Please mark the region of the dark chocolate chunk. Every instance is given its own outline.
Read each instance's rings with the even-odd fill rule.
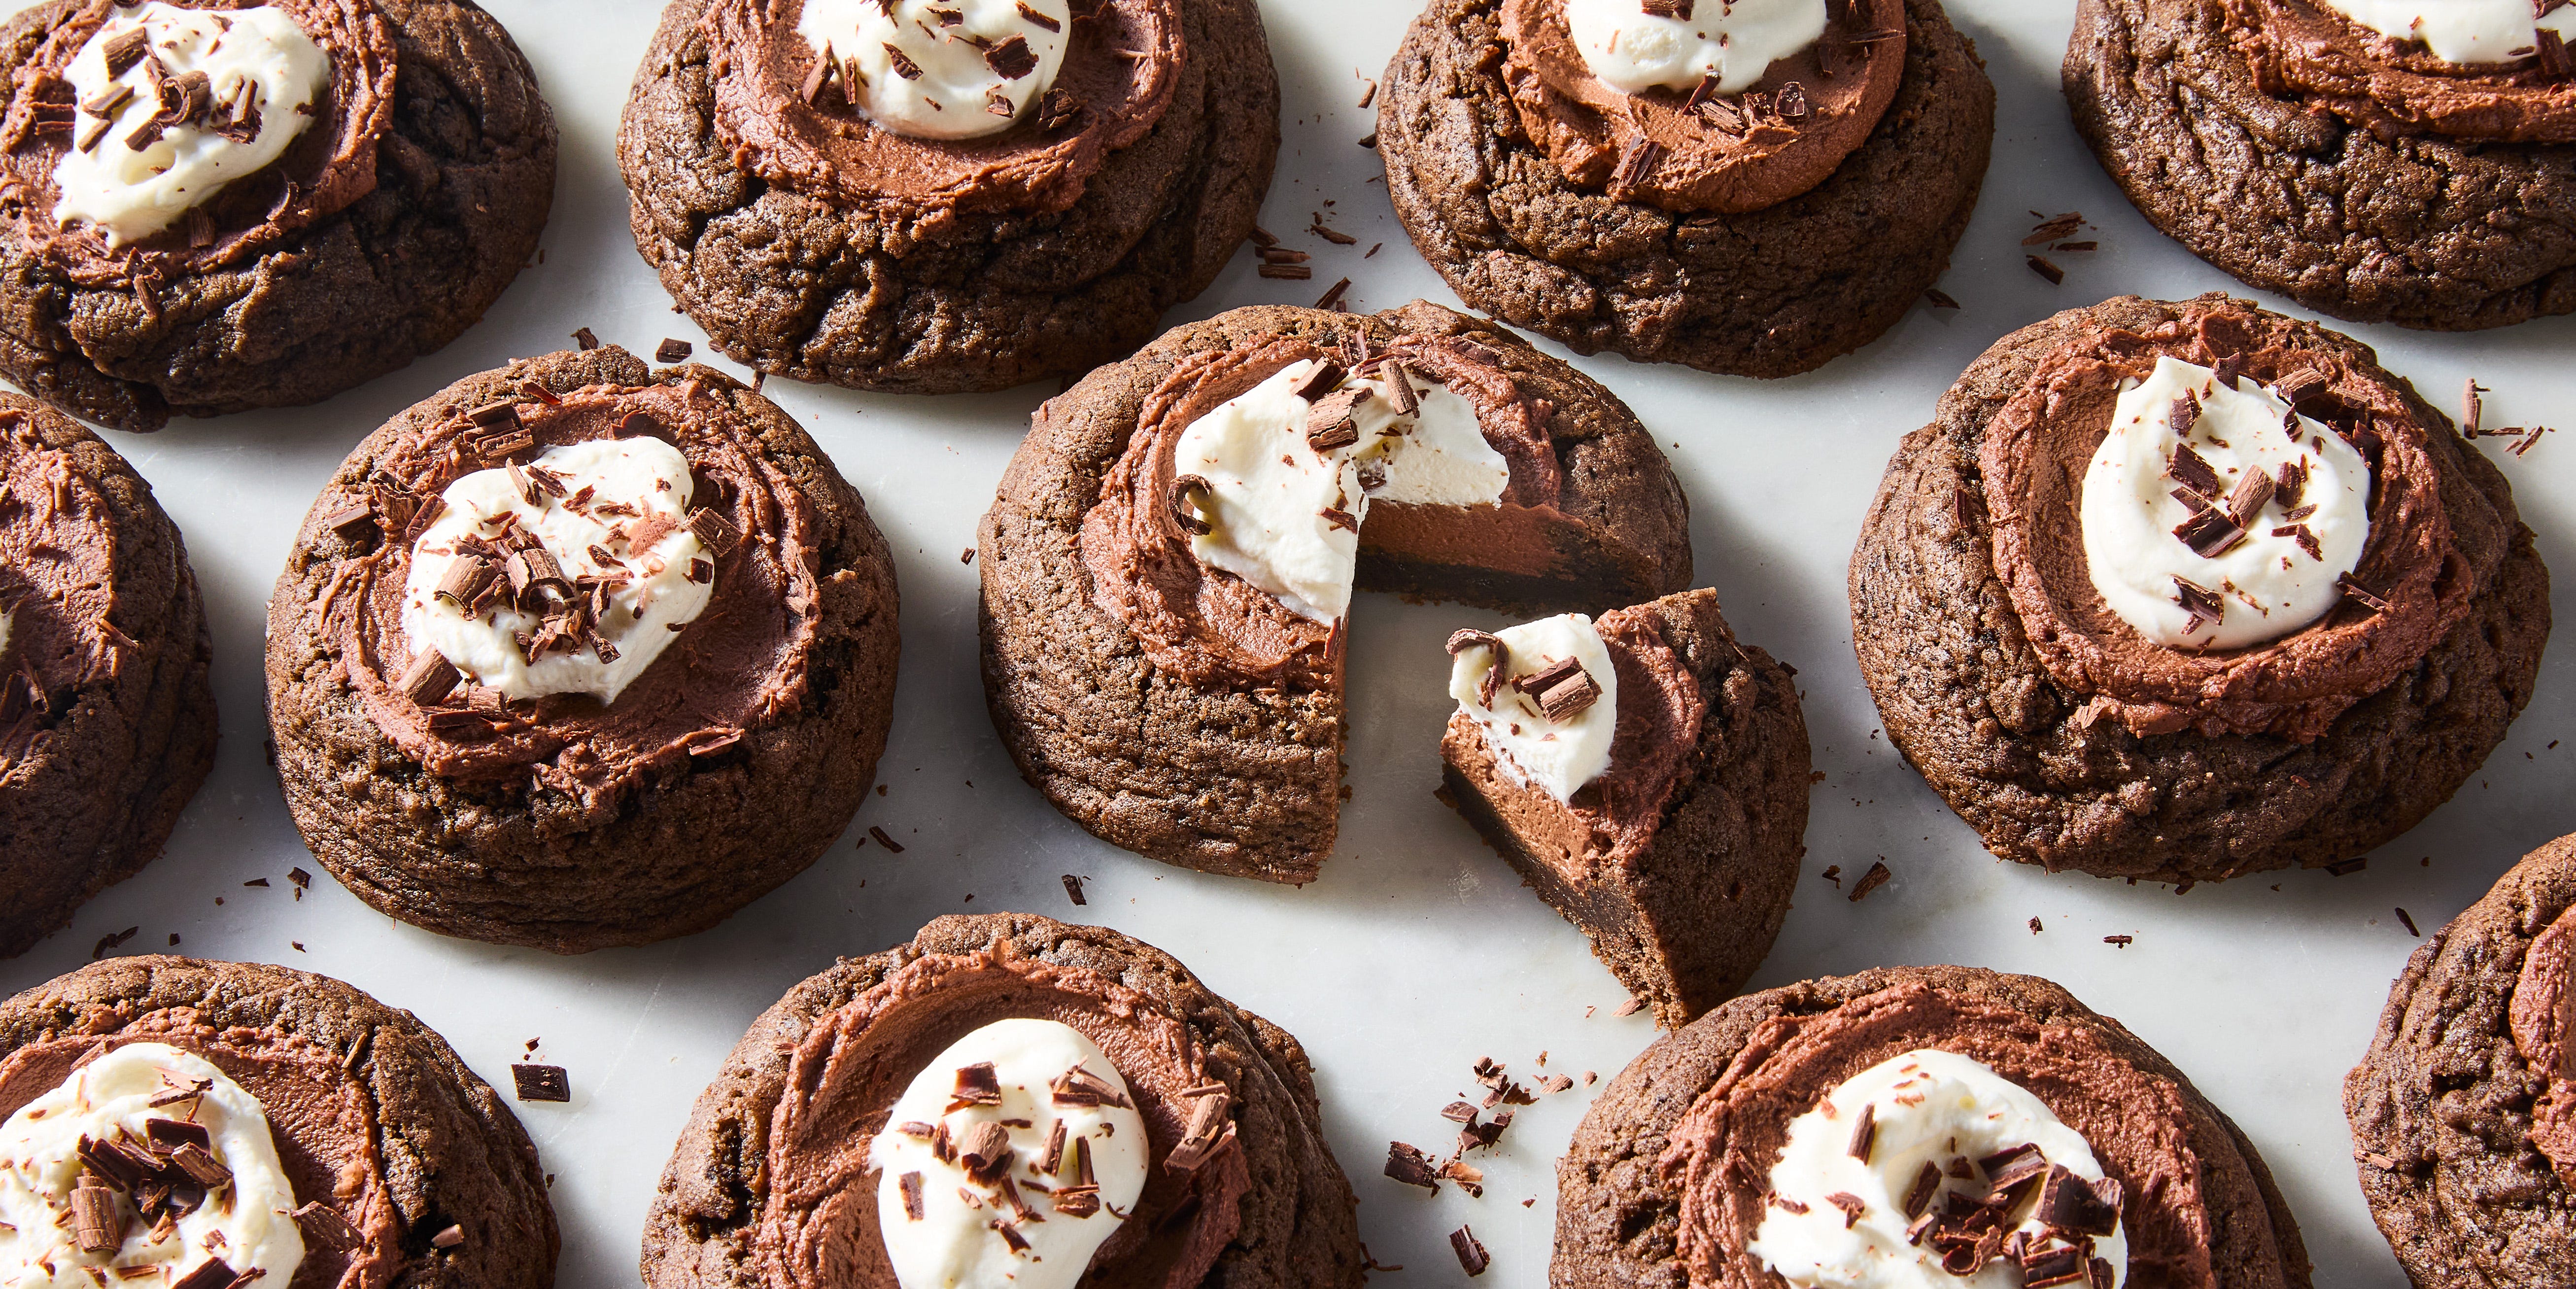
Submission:
[[[1774,100],[1774,109],[1783,121],[1794,125],[1805,122],[1810,113],[1810,107],[1801,82],[1791,81],[1781,87]]]
[[[409,701],[421,707],[433,706],[445,700],[462,680],[461,673],[436,649],[428,649],[414,656],[399,680],[398,687]]]
[[[1417,1147],[1401,1142],[1391,1142],[1384,1170],[1384,1175],[1401,1183],[1437,1191],[1438,1187],[1438,1170],[1428,1156]]]
[[[672,338],[664,338],[658,345],[655,352],[655,361],[667,364],[680,362],[690,357],[694,350],[691,342]]]
[[[2113,1178],[2095,1184],[2060,1165],[2049,1165],[2041,1191],[2037,1216],[2055,1230],[2072,1235],[2107,1236],[2115,1229],[2120,1217],[2121,1185]]]
[[[1183,1136],[1165,1158],[1164,1164],[1167,1170],[1186,1172],[1195,1171],[1235,1142],[1237,1138],[1236,1128],[1230,1117],[1231,1095],[1221,1083],[1187,1090],[1182,1095],[1194,1097]]]
[[[1398,359],[1388,358],[1379,363],[1377,370],[1378,379],[1386,385],[1399,414],[1409,416],[1418,414],[1420,405],[1419,393],[1413,386],[1410,373]]]
[[[1002,1099],[995,1065],[990,1062],[981,1062],[958,1068],[955,1072],[953,1099],[957,1105],[1000,1105]]]
[[[2191,614],[2214,622],[2223,619],[2224,602],[2215,592],[2176,575],[2173,579],[2177,590],[2175,602]]]
[[[358,502],[338,509],[324,516],[321,522],[324,528],[346,538],[354,539],[362,536],[365,530],[375,524],[375,514],[372,506],[365,502]]]
[[[1938,1192],[1942,1177],[1940,1167],[1926,1159],[1903,1202],[1904,1212],[1909,1219],[1923,1217],[1932,1199]]]
[[[2302,370],[2284,375],[2273,383],[2273,391],[2280,399],[2293,407],[2322,392],[2329,383],[2326,378],[2312,369]]]
[[[212,1189],[220,1186],[232,1180],[232,1171],[211,1153],[205,1145],[189,1142],[180,1145],[171,1152],[171,1162],[199,1186]]]
[[[1015,34],[988,47],[984,52],[987,65],[998,76],[1007,81],[1015,81],[1029,75],[1036,70],[1039,60],[1024,37]]]
[[[2029,254],[2026,258],[2026,265],[2035,273],[2054,285],[2062,284],[2065,276],[2061,268],[2043,257]]]
[[[2085,1249],[2074,1245],[2061,1245],[2041,1251],[2026,1250],[2021,1260],[2024,1289],[2046,1289],[2046,1287],[2074,1283],[2085,1279]]]
[[[1078,1065],[1069,1069],[1050,1083],[1051,1102],[1058,1105],[1127,1107],[1130,1102],[1109,1082]]]
[[[2036,1144],[2026,1142],[1978,1159],[1977,1164],[1985,1174],[1992,1189],[1999,1192],[2011,1190],[2042,1178],[2049,1165],[2044,1155]]]
[[[364,1237],[338,1209],[327,1203],[317,1200],[302,1205],[291,1214],[308,1240],[333,1249],[353,1249],[365,1244]]]
[[[556,1065],[518,1063],[511,1066],[518,1100],[529,1102],[570,1102],[571,1096],[567,1070]]]
[[[106,70],[111,78],[120,78],[145,56],[149,41],[148,32],[140,25],[110,38],[103,50]]]
[[[2204,498],[2214,498],[2220,495],[2223,485],[2216,471],[2186,443],[2179,443],[2168,464],[2168,475]],[[2184,407],[2184,400],[2176,400],[2175,408]]]
[[[969,1128],[958,1146],[960,1164],[971,1179],[982,1185],[991,1186],[1009,1171],[1013,1155],[1006,1129],[998,1122],[982,1121]]]
[[[236,1272],[220,1258],[210,1257],[207,1261],[200,1264],[171,1285],[169,1289],[228,1289],[235,1282]]]
[[[2226,507],[2229,518],[2240,527],[2250,527],[2254,518],[2276,492],[2275,480],[2259,466],[2249,466],[2227,498]]]
[[[1071,874],[1063,874],[1061,880],[1070,899],[1077,906],[1084,906],[1087,902],[1085,898],[1081,877]]]
[[[687,526],[703,545],[719,558],[728,554],[741,539],[742,533],[739,527],[724,515],[706,507],[698,507],[689,512]]]
[[[2232,548],[2245,537],[2245,532],[2216,509],[2204,508],[2197,511],[2173,530],[2173,535],[2203,558],[2214,558]]]
[[[1310,403],[1318,403],[1345,379],[1346,373],[1343,367],[1329,359],[1319,359],[1294,391],[1297,397]],[[1303,258],[1302,253],[1289,252]]]
[[[908,80],[916,80],[922,77],[923,69],[898,46],[890,42],[882,42],[882,47],[888,55],[892,68],[898,76]]]
[[[113,1189],[97,1184],[97,1178],[84,1174],[72,1195],[72,1215],[76,1242],[83,1251],[95,1254],[113,1252],[121,1246],[124,1222]]]
[[[600,342],[592,330],[585,325],[571,333],[579,349],[583,351],[595,350],[600,347]]]
[[[1490,1267],[1490,1256],[1485,1248],[1472,1232],[1469,1226],[1463,1224],[1449,1235],[1449,1242],[1463,1270],[1471,1278],[1480,1276]]]

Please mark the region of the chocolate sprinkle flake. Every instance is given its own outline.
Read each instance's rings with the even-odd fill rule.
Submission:
[[[1875,862],[1856,882],[1847,898],[1848,902],[1858,902],[1892,878],[1892,872],[1884,862]]]
[[[2026,259],[2027,266],[2034,272],[2054,285],[2062,284],[2065,277],[2064,271],[2050,261],[2041,256],[2029,255]]]
[[[1309,231],[1323,238],[1332,244],[1344,246],[1354,245],[1359,241],[1356,237],[1328,227],[1324,223],[1320,212],[1312,212]]]
[[[2338,580],[2338,584],[2347,596],[2357,601],[2374,613],[2387,612],[2391,606],[2386,600],[2373,593],[2352,578],[2351,574],[2342,574]]]
[[[2175,603],[2196,617],[2216,622],[2223,618],[2224,603],[2217,593],[2178,576],[2172,578],[2176,588]]]
[[[1463,1224],[1448,1235],[1449,1242],[1463,1270],[1471,1278],[1480,1276],[1490,1267],[1490,1256],[1485,1248],[1472,1232],[1469,1226]]]
[[[686,525],[702,544],[719,558],[729,553],[741,539],[741,530],[730,520],[714,510],[699,506],[689,513]]]
[[[511,1068],[518,1099],[524,1102],[570,1102],[571,1096],[567,1071],[563,1067],[544,1064],[513,1064]]]
[[[837,61],[831,46],[827,41],[799,86],[799,99],[810,106],[819,106],[822,96],[837,74]]]
[[[1344,311],[1343,299],[1352,285],[1352,279],[1343,277],[1327,290],[1314,307],[1321,310]]]
[[[2112,935],[2103,937],[2103,942],[2118,947],[2127,947],[2134,942],[2134,936],[2124,935]]]
[[[438,650],[430,649],[415,655],[398,682],[398,686],[408,700],[421,707],[434,706],[448,697],[462,680],[460,672]]]
[[[1663,145],[1651,139],[1639,138],[1622,154],[1611,181],[1614,191],[1633,191],[1647,180],[1660,162],[1665,152]]]
[[[2204,499],[2218,496],[2222,488],[2222,481],[2214,469],[2186,443],[2178,443],[2168,465],[2167,475],[2192,490]],[[2183,405],[2183,400],[2176,400],[2175,407],[2178,413]]]
[[[691,342],[673,338],[663,338],[655,349],[655,361],[667,364],[677,363],[687,359],[695,352]]]
[[[923,69],[898,46],[890,42],[881,42],[882,46],[889,58],[892,67],[896,74],[907,80],[916,80],[922,77]]]
[[[1870,1161],[1876,1131],[1874,1103],[1864,1103],[1855,1123],[1847,1149],[1848,1154],[1865,1165]]]
[[[1063,874],[1060,879],[1072,903],[1077,906],[1083,906],[1087,903],[1083,889],[1083,878],[1072,874]]]
[[[2060,1165],[2048,1165],[2036,1216],[2060,1233],[2108,1237],[2117,1227],[2123,1190],[2118,1180],[2109,1177],[2096,1184]]]
[[[2201,508],[2172,531],[2175,536],[2202,558],[2215,558],[2233,547],[2245,537],[2245,532],[2215,508]]]
[[[1417,1147],[1398,1141],[1390,1141],[1384,1175],[1401,1183],[1437,1191],[1439,1176],[1437,1167],[1424,1152]]]
[[[1214,532],[1213,525],[1199,514],[1189,499],[1193,493],[1212,496],[1212,485],[1203,477],[1192,474],[1178,476],[1172,482],[1167,500],[1167,508],[1172,519],[1183,533],[1195,536],[1204,536]]]
[[[898,1181],[904,1209],[907,1219],[913,1221],[923,1220],[925,1213],[923,1194],[923,1175],[917,1171],[908,1171],[899,1176]]]
[[[2024,246],[2039,245],[2064,238],[2078,230],[2083,222],[2080,212],[2067,212],[2048,219],[2035,226],[2030,234],[2020,243]]]
[[[1844,1213],[1846,1229],[1851,1228],[1866,1210],[1866,1203],[1859,1197],[1851,1193],[1838,1191],[1826,1196],[1828,1202]]]
[[[2271,529],[2269,535],[2276,537],[2291,537],[2312,560],[2322,562],[2322,551],[2318,540],[2306,525],[2294,523],[2286,526]]]

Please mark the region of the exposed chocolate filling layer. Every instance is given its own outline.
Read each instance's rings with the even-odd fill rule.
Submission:
[[[2497,64],[2454,64],[2435,57],[2421,42],[2393,40],[2313,0],[2227,0],[2227,12],[2246,34],[2241,42],[2254,68],[2258,86],[2275,97],[2303,99],[2387,138],[2428,134],[2475,140],[2553,143],[2576,143],[2576,75],[2551,68],[2534,41],[2532,56]]]
[[[926,224],[957,211],[1059,211],[1072,206],[1109,154],[1137,142],[1159,121],[1172,98],[1186,50],[1175,0],[1096,0],[1075,4],[1071,35],[1052,91],[1012,129],[974,140],[934,140],[900,135],[862,119],[835,90],[809,101],[800,93],[820,54],[795,30],[804,0],[713,0],[700,18],[700,29],[713,48],[715,130],[751,172],[805,196],[841,206],[881,203],[909,208]]]
[[[2576,959],[2576,906],[2563,911],[2530,945],[2510,1003],[2510,1027],[2516,1046],[2534,1073],[2545,1081],[2545,1090],[2536,1098],[2531,1113],[2530,1140],[2555,1166],[2563,1182],[2576,1187],[2576,987],[2571,987],[2571,959]]]
[[[1191,1172],[1169,1170],[1163,1162],[1184,1135],[1189,1102],[1181,1092],[1213,1082],[1206,1053],[1180,1021],[1152,999],[1101,973],[1013,957],[1004,945],[991,956],[928,955],[910,963],[811,1027],[790,1057],[780,1100],[769,1121],[767,1197],[751,1247],[762,1278],[776,1289],[896,1289],[897,1280],[884,1251],[869,1145],[911,1080],[952,1043],[988,1023],[1007,1018],[1040,1018],[1068,1025],[1096,1043],[1125,1082],[1150,1139],[1145,1187],[1121,1228],[1097,1249],[1083,1282],[1087,1289],[1193,1289],[1240,1227],[1239,1205],[1250,1183],[1242,1149],[1229,1148]]]
[[[1681,1196],[1677,1241],[1693,1286],[1759,1289],[1779,1282],[1748,1249],[1770,1200],[1769,1175],[1787,1143],[1788,1126],[1851,1076],[1907,1051],[1928,1047],[1975,1059],[2032,1094],[2084,1139],[2108,1177],[2119,1180],[2127,1197],[2121,1217],[2129,1249],[2128,1283],[2186,1289],[2215,1286],[2211,1221],[2203,1190],[2203,1161],[2192,1146],[2190,1112],[2178,1086],[2129,1062],[2088,1027],[2043,1024],[2013,1010],[1962,999],[1920,982],[1893,986],[1820,1014],[1775,1016],[1757,1027],[1717,1082],[1701,1093],[1674,1128],[1656,1167]]]
[[[1523,131],[1574,185],[1606,188],[1611,196],[1675,211],[1732,213],[1764,209],[1814,188],[1867,139],[1900,85],[1907,36],[1903,0],[1829,0],[1826,33],[1806,51],[1774,61],[1757,83],[1741,94],[1713,100],[1693,90],[1654,89],[1632,96],[1603,83],[1590,72],[1564,18],[1564,0],[1505,0],[1502,29],[1510,47],[1502,71]]]
[[[116,0],[90,0],[48,33],[31,58],[16,69],[0,131],[0,213],[21,243],[39,250],[75,282],[96,287],[140,276],[161,279],[219,269],[273,248],[299,231],[352,205],[375,189],[378,148],[393,114],[396,49],[390,30],[369,0],[165,0],[179,8],[222,11],[268,5],[288,15],[329,57],[330,72],[312,108],[317,117],[271,166],[232,181],[156,235],[110,250],[102,231],[90,226],[57,227],[53,213],[60,194],[53,171],[89,118],[69,130],[38,128],[39,105],[70,106],[73,96],[64,70],[117,8]],[[111,137],[96,146],[125,146]]]
[[[2504,556],[2498,533],[2458,534],[2444,495],[2446,479],[2428,448],[2430,436],[2450,432],[2421,420],[2410,390],[2354,352],[2304,341],[2296,323],[2229,301],[2181,306],[2182,318],[2143,335],[2123,329],[2097,329],[2043,357],[2020,392],[1994,414],[1978,453],[1996,571],[2006,585],[2029,643],[2055,684],[2088,704],[2078,720],[2117,719],[2137,733],[2271,734],[2307,742],[2320,736],[2342,711],[2400,678],[2459,622]],[[2350,594],[2322,619],[2268,643],[2239,650],[2188,652],[2151,643],[2112,611],[2093,586],[2082,541],[2081,492],[2091,456],[2106,436],[2122,379],[2148,375],[2160,353],[2207,367],[2233,357],[2246,377],[2273,386],[2306,372],[2318,382],[2297,410],[2343,434],[2371,465],[2370,534],[2350,581],[2385,607]]]
[[[110,616],[120,607],[115,579],[117,522],[110,502],[64,451],[47,446],[24,408],[0,409],[0,557],[0,608],[10,614],[6,646],[0,648],[0,766],[16,759],[27,741],[66,715],[79,689],[114,687],[132,642],[121,646]]]

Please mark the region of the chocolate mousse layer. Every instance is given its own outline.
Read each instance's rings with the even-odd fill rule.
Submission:
[[[2281,98],[2300,100],[2362,126],[2384,139],[2427,135],[2469,140],[2559,144],[2576,143],[2576,75],[2563,44],[2551,55],[2537,38],[2525,44],[2525,56],[2501,63],[2457,64],[2435,57],[2423,42],[2393,39],[2355,21],[2320,0],[2230,0],[2224,7],[2262,91]]]
[[[2513,994],[2510,1019],[2514,1044],[2544,1089],[2532,1104],[2530,1135],[2532,1144],[2552,1162],[2565,1185],[2576,1186],[2576,979],[2571,979],[2571,960],[2576,960],[2576,905],[2557,915],[2531,943]]]

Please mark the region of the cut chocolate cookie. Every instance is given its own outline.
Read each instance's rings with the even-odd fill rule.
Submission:
[[[839,964],[799,984],[754,1023],[698,1102],[668,1164],[645,1227],[640,1270],[648,1289],[744,1289],[785,1284],[888,1285],[913,1266],[981,1267],[976,1283],[1133,1284],[1354,1289],[1364,1280],[1352,1191],[1326,1143],[1308,1059],[1294,1037],[1212,993],[1177,960],[1117,932],[1020,914],[939,917],[902,947]]]
[[[71,419],[18,394],[0,392],[0,856],[0,956],[15,956],[69,922],[80,904],[158,857],[182,810],[211,769],[218,731],[209,675],[210,641],[199,590],[180,535],[142,478],[110,447]]]
[[[2500,879],[2486,896],[2424,941],[2395,983],[2368,1052],[2344,1080],[2344,1100],[2360,1182],[2374,1217],[2414,1284],[2423,1288],[2557,1284],[2576,1257],[2576,1014],[2570,967],[2576,956],[2576,838],[2560,838],[2531,853]]]
[[[270,719],[290,808],[315,856],[362,899],[391,916],[447,934],[574,952],[701,931],[805,868],[843,831],[870,782],[887,733],[898,649],[895,582],[888,550],[859,497],[791,417],[755,392],[704,366],[651,369],[614,346],[529,359],[461,381],[394,418],[358,446],[313,506],[271,602],[267,659]]]
[[[945,0],[672,0],[634,84],[617,139],[637,246],[673,296],[726,354],[763,372],[869,390],[926,393],[990,390],[1085,369],[1127,354],[1152,335],[1164,310],[1203,291],[1250,233],[1278,151],[1278,86],[1254,0]]]
[[[2348,859],[2401,833],[2447,799],[2487,756],[2530,696],[2550,620],[2546,573],[2502,475],[2365,345],[2216,294],[2177,304],[2124,297],[2029,326],[1998,341],[1941,400],[1934,422],[1903,441],[1864,524],[1850,573],[1856,650],[1891,741],[2000,857],[2111,876],[2183,883]]]
[[[1373,317],[1274,306],[1241,309],[1173,330],[1132,359],[1100,369],[1040,409],[979,530],[987,706],[1024,776],[1075,821],[1110,842],[1183,867],[1296,883],[1312,880],[1333,843],[1339,797],[1345,609],[1354,586],[1526,611],[1604,610],[1680,589],[1690,581],[1686,501],[1653,439],[1608,390],[1496,327],[1421,302]]]
[[[2297,1225],[2252,1143],[2159,1054],[2049,981],[1962,967],[1912,967],[1807,981],[1733,999],[1651,1046],[1602,1091],[1560,1162],[1556,1250],[1549,1283],[1569,1289],[1643,1285],[1815,1286],[1854,1264],[1919,1264],[1927,1284],[2006,1264],[2004,1284],[2197,1286],[2201,1289],[2306,1289],[2311,1272]]]
[[[1672,1030],[1731,996],[1766,956],[1785,916],[1799,869],[1809,790],[1809,744],[1791,669],[1733,638],[1710,590],[1693,590],[1588,619],[1578,614],[1543,620],[1493,634],[1463,631],[1452,637],[1452,692],[1460,704],[1441,743],[1447,797],[1541,896],[1593,940],[1595,952],[1633,997],[1653,1006],[1658,1023]]]
[[[2153,224],[2237,279],[2340,318],[2439,330],[2472,330],[2576,311],[2576,85],[2565,50],[2576,24],[2553,3],[2488,5],[2484,15],[2521,23],[2521,37],[2478,49],[2387,37],[2342,12],[2335,0],[2244,0],[2223,4],[2160,0],[2080,0],[2062,74],[2076,126],[2111,176]],[[2434,25],[2461,34],[2485,25],[2461,4],[2459,20]]]
[[[440,348],[477,320],[533,255],[552,200],[557,130],[525,59],[496,19],[466,0],[280,0],[257,6],[202,0],[115,7],[95,0],[48,0],[0,24],[0,64],[13,72],[0,143],[0,372],[50,404],[126,430],[156,430],[174,413],[197,416],[317,402]]]
[[[1468,304],[1590,354],[1601,349],[1723,373],[1776,378],[1809,370],[1867,343],[1895,324],[1941,274],[1975,204],[1993,137],[1994,93],[1970,42],[1951,26],[1938,0],[1836,0],[1818,32],[1785,0],[1655,7],[1598,0],[1433,0],[1414,21],[1386,76],[1376,131],[1395,207],[1417,248]]]
[[[559,1239],[536,1151],[503,1100],[417,1019],[331,978],[263,965],[143,955],[96,963],[0,1002],[0,1132],[11,1159],[32,1162],[16,1194],[55,1211],[57,1222],[19,1224],[5,1233],[16,1263],[131,1285],[139,1267],[157,1284],[322,1289],[363,1283],[448,1289],[544,1289],[552,1284]]]

